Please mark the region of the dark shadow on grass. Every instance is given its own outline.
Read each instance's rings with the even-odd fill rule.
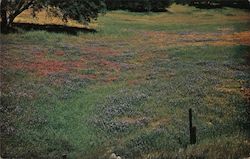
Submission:
[[[246,103],[244,108],[243,106],[242,112],[242,116],[240,116],[244,119],[240,122],[240,124],[244,131],[245,129],[250,137],[250,96],[249,92],[250,86],[250,82],[249,78],[243,86],[241,87],[245,88],[242,90],[242,94],[243,94],[246,100]],[[249,77],[250,71],[250,46],[241,46],[241,50],[237,52],[237,54],[235,56],[236,60],[238,58],[244,59],[243,66],[246,66],[244,70],[244,71]],[[238,54],[243,51],[244,51],[244,54]]]
[[[250,80],[247,81],[247,86],[246,86],[247,88],[245,94],[247,101],[246,114],[247,122],[244,126],[244,127],[246,130],[249,136],[250,136],[250,95],[249,97],[250,93],[249,95],[250,84]],[[248,54],[246,56],[246,63],[248,70],[248,74],[250,74],[249,67],[250,69],[250,48],[248,48]]]
[[[42,24],[24,23],[15,23],[11,26],[13,27],[9,29],[7,33],[10,32],[18,32],[18,30],[31,31],[44,31],[58,33],[65,33],[73,35],[77,35],[79,32],[86,33],[96,33],[96,30],[94,29],[85,28],[75,27],[68,26],[64,25],[48,24],[42,25]]]
[[[250,4],[248,0],[238,1],[240,2],[226,1],[221,1],[216,3],[212,3],[208,1],[204,0],[198,0],[200,1],[195,0],[191,3],[190,4],[191,6],[195,6],[196,8],[205,9],[214,9],[226,7],[236,8],[243,9],[250,9]]]

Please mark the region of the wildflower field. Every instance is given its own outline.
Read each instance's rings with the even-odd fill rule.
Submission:
[[[1,61],[0,65],[1,77],[1,157],[12,158],[60,158],[65,154],[70,158],[82,158],[86,159],[107,158],[113,153],[127,159],[180,158],[242,158],[250,156],[249,124],[250,78],[249,72],[250,54],[250,11],[228,8],[207,10],[173,4],[167,12],[155,13],[136,13],[124,11],[109,11],[90,24],[85,31],[60,32],[33,29],[28,31],[20,28],[19,33],[1,34]],[[64,25],[60,20],[40,14],[37,19],[32,19],[26,11],[15,20],[19,23],[54,24]],[[189,107],[193,109],[193,123],[197,128],[197,144],[189,145],[189,134],[188,111]],[[69,21],[68,27],[82,27],[77,22]]]

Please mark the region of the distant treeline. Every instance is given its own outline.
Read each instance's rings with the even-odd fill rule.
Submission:
[[[105,0],[106,4],[108,10],[119,10],[117,9],[126,10],[140,12],[151,11],[155,12],[166,11],[166,8],[171,4],[171,0]]]
[[[206,8],[204,9],[215,8],[230,7],[237,8],[250,9],[250,4],[249,0],[105,0],[106,5],[108,10],[117,10],[121,9],[122,10],[126,10],[138,12],[145,12],[149,11],[156,12],[166,11],[167,6],[168,7],[174,2],[178,4],[186,4],[197,7],[198,8]]]
[[[198,8],[217,8],[228,7],[239,8],[246,9],[250,9],[250,2],[247,0],[176,0],[174,1],[178,4],[188,4],[192,6],[194,6]]]

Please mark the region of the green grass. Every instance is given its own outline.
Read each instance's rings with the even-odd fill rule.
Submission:
[[[243,92],[249,90],[249,75],[247,61],[250,49],[248,39],[242,39],[232,36],[238,33],[242,36],[249,35],[249,11],[228,8],[220,9],[202,10],[191,7],[174,5],[165,13],[132,13],[124,11],[109,12],[98,19],[97,33],[80,33],[73,35],[62,33],[51,33],[44,31],[33,31],[1,35],[1,55],[3,59],[1,65],[1,119],[3,119],[1,126],[1,157],[18,158],[61,158],[62,154],[67,154],[68,158],[108,158],[113,152],[124,158],[181,158],[189,157],[200,158],[241,158],[249,156],[250,144],[248,136],[249,131],[247,115],[248,102]],[[197,144],[189,146],[188,113],[190,107],[194,112],[194,124],[197,128]]]

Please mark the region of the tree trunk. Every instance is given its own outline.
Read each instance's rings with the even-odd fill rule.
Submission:
[[[17,16],[18,15],[20,14],[12,14],[8,16],[10,17],[7,18],[7,26],[10,27],[11,27],[14,21],[14,20]]]
[[[1,32],[5,32],[7,28],[7,24],[8,26],[7,21],[6,12],[3,12],[1,9]]]
[[[15,18],[25,10],[27,9],[33,4],[34,0],[25,1],[23,0],[24,1],[19,1],[19,2],[16,7],[17,8],[14,8],[13,12],[10,13],[12,14],[7,14],[8,7],[8,3],[10,3],[6,0],[1,0],[1,22],[2,20],[1,25],[1,32],[7,32],[10,28],[12,25]]]
[[[6,9],[7,5],[7,1],[6,0],[2,0],[1,3],[1,32],[3,32],[3,33],[7,31],[8,30],[8,26],[7,11],[7,7]]]

